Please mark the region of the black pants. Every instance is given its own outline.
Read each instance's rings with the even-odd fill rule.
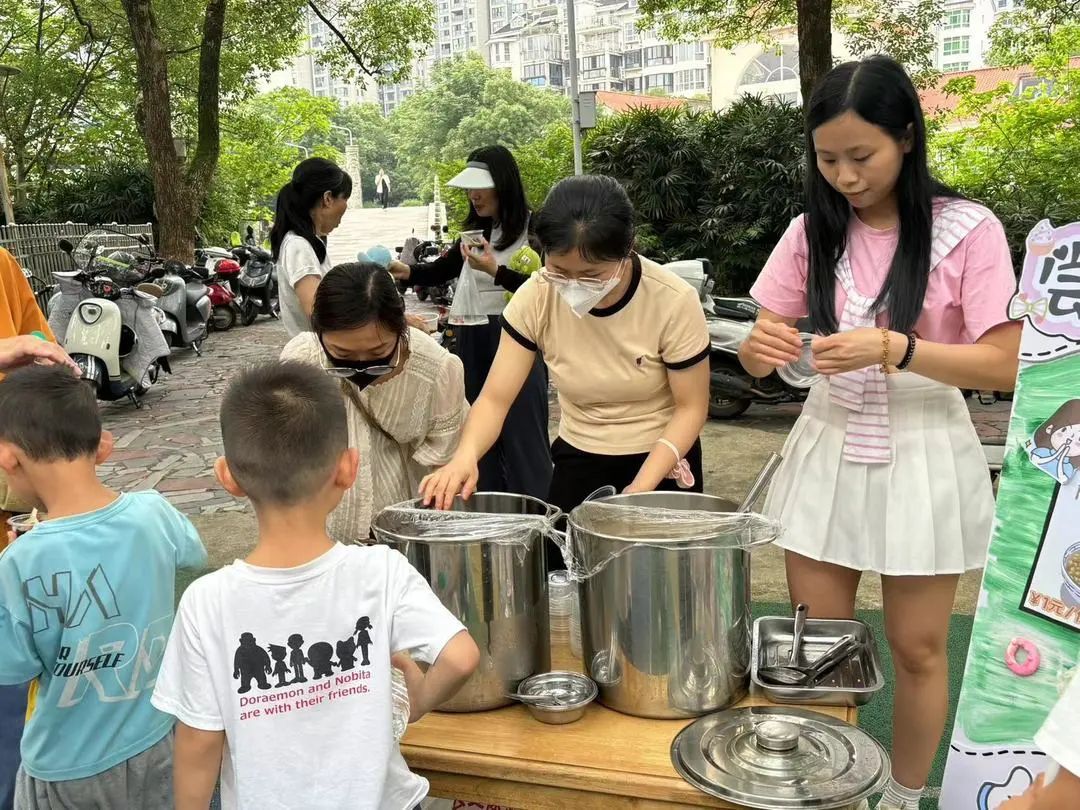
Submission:
[[[383,190],[379,192],[379,199],[382,204],[383,209],[386,209],[388,207],[389,199],[389,191]]]
[[[551,447],[554,466],[552,483],[547,500],[567,514],[598,488],[611,484],[619,493],[632,482],[649,454],[613,455],[601,455],[579,450],[558,437]],[[657,491],[676,491],[703,492],[702,449],[700,439],[690,448],[685,457],[694,476],[694,485],[688,490],[681,490],[674,479],[663,479],[657,487]],[[565,568],[561,553],[555,543],[548,539],[546,560],[550,571]]]
[[[479,491],[504,492],[532,496],[542,500],[547,498],[552,478],[552,467],[548,434],[547,369],[538,355],[521,391],[508,412],[500,437],[479,463]],[[467,399],[472,404],[479,396],[495,356],[501,336],[500,316],[489,316],[489,325],[457,327],[457,352],[463,363]]]

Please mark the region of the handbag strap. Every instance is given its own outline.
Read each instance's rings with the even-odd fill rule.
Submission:
[[[394,446],[397,447],[404,467],[408,469],[408,457],[402,444],[379,424],[370,410],[361,399],[353,384],[347,380],[343,380],[340,384],[344,394],[358,409],[362,413],[369,425],[373,427]]]

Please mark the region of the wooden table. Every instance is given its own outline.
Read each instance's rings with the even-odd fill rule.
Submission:
[[[738,806],[710,797],[683,781],[670,762],[670,747],[674,738],[691,720],[648,720],[624,715],[593,703],[580,721],[562,726],[548,725],[534,720],[522,705],[474,714],[432,713],[410,727],[400,746],[411,769],[429,780],[432,796],[495,804],[520,810],[596,810],[603,808],[734,808]],[[810,707],[854,724],[857,710],[843,707]],[[566,654],[555,656],[564,669],[581,669]],[[763,698],[751,696],[738,706],[773,705]]]

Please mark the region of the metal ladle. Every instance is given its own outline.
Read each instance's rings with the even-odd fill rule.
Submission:
[[[749,511],[771,481],[783,458],[778,453],[771,453],[747,493],[737,511],[741,513]]]
[[[812,687],[823,677],[854,653],[858,647],[858,642],[854,635],[848,634],[841,637],[808,667],[781,666],[765,667],[758,670],[758,677],[767,682],[783,686],[791,686]]]

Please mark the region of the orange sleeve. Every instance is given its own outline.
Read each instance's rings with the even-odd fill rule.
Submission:
[[[25,335],[37,331],[42,333],[51,341],[55,342],[55,337],[50,329],[46,318],[38,305],[32,289],[16,259],[7,251],[0,247],[0,274],[2,274],[2,285],[5,290],[11,323],[14,329],[14,335]]]

